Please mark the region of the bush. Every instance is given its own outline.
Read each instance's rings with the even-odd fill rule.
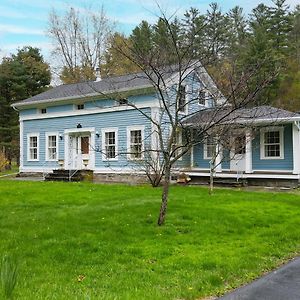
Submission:
[[[4,170],[6,167],[7,165],[8,167],[9,162],[6,157],[4,153],[0,151],[0,172]]]

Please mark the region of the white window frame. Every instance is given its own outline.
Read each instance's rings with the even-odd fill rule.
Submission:
[[[27,134],[27,161],[39,161],[40,143],[40,138],[38,137],[40,137],[39,133],[29,133],[31,134]],[[30,138],[32,137],[37,137],[37,158],[35,159],[30,158]]]
[[[279,160],[284,159],[284,127],[281,127],[277,126],[275,127],[271,127],[261,128],[260,133],[260,159],[263,160]],[[266,132],[270,132],[271,131],[279,131],[280,147],[280,156],[274,157],[269,157],[265,155],[265,144],[264,135]]]
[[[207,139],[209,138],[205,138],[203,148],[203,158],[206,160],[211,160],[212,158],[212,156],[208,156],[208,148]],[[212,138],[216,138],[214,137],[209,137]],[[215,147],[217,146],[215,143]]]
[[[59,133],[57,132],[46,132],[45,136],[46,144],[46,161],[58,161],[59,145]],[[56,158],[50,158],[49,151],[49,136],[56,136]]]
[[[144,139],[145,135],[144,130],[145,132],[145,126],[143,125],[138,125],[136,126],[128,126],[127,129],[127,159],[132,161],[143,160],[144,158],[144,149],[145,143]],[[134,158],[132,157],[130,152],[131,146],[130,148],[131,142],[131,131],[138,131],[136,130],[141,130],[141,140],[142,144],[141,151],[141,158]]]
[[[42,107],[44,108],[39,108],[38,111],[39,114],[44,115],[48,113],[48,111],[46,107]],[[42,110],[45,110],[45,112],[42,112]]]
[[[175,135],[176,135],[175,138],[175,142],[177,142],[172,144],[172,148],[177,146],[181,146],[175,151],[178,151],[178,155],[180,155],[182,153],[182,149],[183,133],[181,128],[177,128]],[[180,160],[182,160],[182,155],[181,157],[177,159]],[[177,155],[173,156],[172,154],[172,158],[173,158]],[[170,131],[172,130],[171,128]]]
[[[117,161],[118,159],[118,128],[114,127],[110,127],[112,128],[104,128],[101,130],[102,142],[102,161]],[[115,158],[108,158],[106,155],[106,146],[105,141],[106,143],[105,134],[109,132],[114,132],[115,134]]]

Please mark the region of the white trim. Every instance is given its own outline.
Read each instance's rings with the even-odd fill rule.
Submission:
[[[127,126],[127,160],[134,161],[138,160],[142,160],[144,157],[144,149],[145,143],[144,139],[145,133],[144,134],[145,128],[145,126],[143,125],[136,125],[134,126]],[[133,158],[131,157],[130,148],[131,143],[130,139],[131,135],[131,131],[135,131],[136,130],[141,130],[141,139],[142,145],[141,149],[142,153],[141,154],[141,158]]]
[[[90,132],[95,132],[95,127],[83,127],[81,128],[76,128],[68,129],[64,130],[64,133],[65,135],[71,133],[83,133],[87,132],[92,133]]]
[[[218,143],[216,143],[216,152],[217,156],[216,154],[215,165],[215,171],[218,173],[222,172],[222,155],[223,151],[222,150],[222,146]]]
[[[298,125],[296,122],[292,125],[292,129],[293,147],[293,174],[300,174],[300,152],[299,154],[300,148],[300,134]]]
[[[20,137],[19,135],[20,141],[20,168],[22,168],[24,164],[24,153],[25,155],[24,150],[24,126],[23,121],[20,121]]]
[[[272,127],[261,128],[260,131],[260,159],[263,160],[280,160],[284,159],[284,127],[280,126],[270,126]],[[280,156],[278,157],[266,157],[265,154],[265,148],[264,133],[268,132],[270,131],[279,131],[280,145]]]
[[[45,153],[46,153],[45,161],[58,161],[59,145],[59,132],[46,132],[45,135],[45,144],[46,149]],[[56,136],[56,158],[52,159],[49,158],[49,136]]]
[[[279,179],[299,179],[299,175],[291,174],[254,174],[256,173],[249,174],[243,173],[242,178],[252,178]],[[210,176],[209,172],[195,172],[185,171],[186,174],[190,176],[206,176],[206,177]],[[218,173],[217,177],[224,178],[237,178],[238,175],[235,173],[227,174],[229,173]]]
[[[102,161],[118,161],[118,128],[116,127],[112,127],[108,128],[103,128],[101,129],[102,153]],[[106,150],[106,146],[105,142],[106,140],[105,138],[105,134],[109,132],[114,132],[115,134],[115,157],[113,158],[107,158],[105,148]]]
[[[27,134],[27,161],[39,161],[39,157],[40,145],[39,146],[40,142],[40,134],[38,133],[31,133]],[[37,137],[37,159],[31,159],[30,156],[30,138],[32,137]]]
[[[252,171],[252,131],[251,129],[247,129],[245,135],[246,139],[245,152],[245,172],[248,173],[252,173],[253,169]]]
[[[42,114],[43,115],[34,114],[26,116],[20,116],[20,120],[30,120],[54,118],[73,116],[80,116],[94,114],[111,112],[122,111],[131,110],[135,110],[136,108],[143,109],[141,108],[146,108],[159,107],[159,103],[157,99],[154,100],[145,102],[142,104],[137,104],[136,107],[127,106],[123,105],[119,106],[115,106],[106,108],[101,108],[97,107],[88,109],[78,110],[73,110],[61,112]]]

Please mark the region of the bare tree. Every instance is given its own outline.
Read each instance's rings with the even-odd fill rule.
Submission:
[[[60,15],[54,8],[49,15],[48,34],[52,40],[53,44],[55,48],[53,54],[63,67],[61,75],[61,79],[66,83],[76,82],[86,80],[93,80],[95,77],[95,69],[100,67],[101,61],[108,45],[108,41],[113,29],[113,25],[106,16],[102,7],[99,11],[96,10],[86,9],[79,11],[71,7],[64,15]]]

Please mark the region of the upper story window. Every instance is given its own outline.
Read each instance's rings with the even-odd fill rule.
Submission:
[[[187,104],[186,101],[186,87],[185,85],[181,85],[179,86],[178,95],[178,111],[181,112],[185,113],[186,111]]]
[[[138,160],[143,158],[144,142],[144,127],[142,126],[134,126],[132,127],[128,127],[127,130],[128,153],[128,158],[134,160]]]
[[[105,160],[117,160],[118,144],[118,132],[117,128],[108,128],[102,130],[102,159]]]
[[[39,135],[37,134],[29,134],[27,137],[27,155],[28,161],[38,161],[39,159]]]
[[[206,92],[202,90],[199,91],[198,100],[198,104],[201,105],[205,105],[206,97]]]
[[[262,129],[261,132],[261,159],[283,159],[284,157],[284,142],[283,138],[284,134],[284,128],[282,127],[272,127],[274,128],[270,128]]]
[[[119,99],[119,105],[127,105],[128,103],[128,99],[126,98],[121,98],[123,99]]]
[[[47,109],[45,108],[41,108],[40,111],[41,114],[46,114],[47,113]]]
[[[84,104],[78,104],[77,106],[76,104],[76,109],[79,110],[83,110],[85,108]]]

